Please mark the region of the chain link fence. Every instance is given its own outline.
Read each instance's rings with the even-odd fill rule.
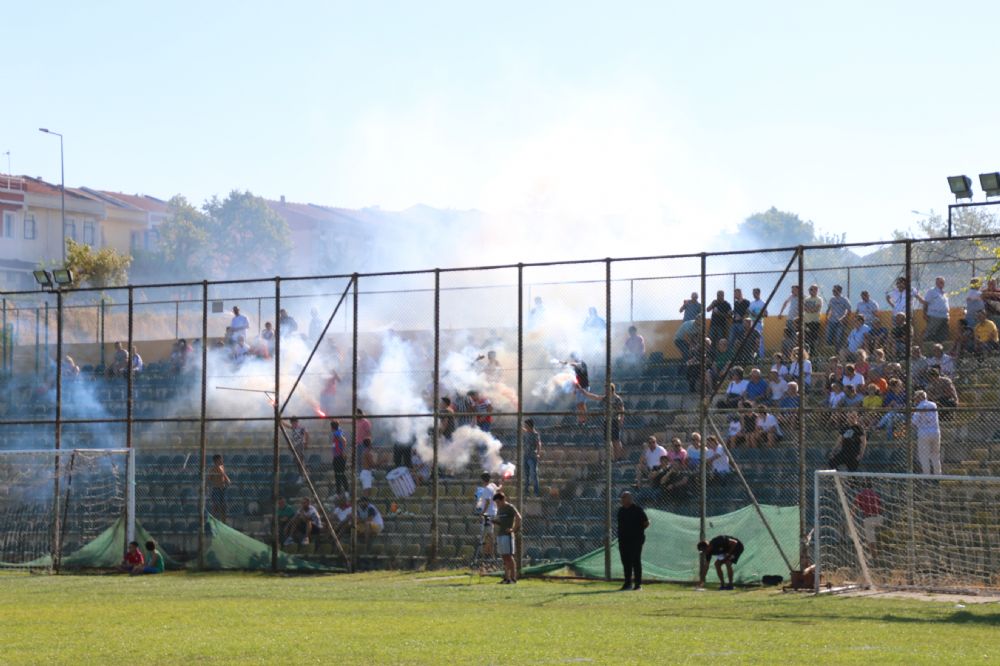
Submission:
[[[939,408],[943,469],[957,474],[1000,472],[997,344],[991,322],[1000,321],[1000,293],[993,282],[998,239],[989,237],[457,270],[6,294],[3,303],[3,400],[0,406],[2,448],[135,448],[136,518],[176,561],[204,568],[340,568],[468,567],[483,556],[482,474],[520,509],[524,523],[517,557],[524,566],[566,561],[601,550],[609,573],[618,496],[630,489],[645,507],[699,519],[703,536],[711,533],[710,519],[755,504],[798,507],[801,540],[811,530],[813,470],[830,467],[891,472],[934,471],[935,461],[919,448],[912,417],[920,390]]]

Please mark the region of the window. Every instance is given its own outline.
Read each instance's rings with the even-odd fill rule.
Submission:
[[[66,219],[64,227],[64,236],[69,239],[76,240],[76,225],[75,220],[71,219]]]
[[[83,243],[91,246],[95,246],[95,227],[94,222],[89,221],[85,221],[83,225]]]
[[[34,215],[26,215],[24,221],[24,239],[33,240],[36,238],[36,223]]]
[[[3,212],[3,224],[2,233],[4,238],[13,238],[14,232],[15,217],[13,212]]]

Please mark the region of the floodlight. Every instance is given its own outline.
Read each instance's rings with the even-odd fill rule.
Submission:
[[[954,194],[957,200],[965,198],[972,199],[972,183],[970,178],[961,174],[960,176],[950,176],[947,178],[951,192]]]
[[[52,276],[47,270],[34,270],[33,274],[36,281],[42,288],[51,288],[53,285]]]
[[[73,276],[70,270],[65,268],[55,269],[52,272],[52,276],[55,283],[60,286],[72,285],[73,281]]]
[[[994,172],[990,173],[984,173],[979,175],[980,183],[983,190],[987,197],[1000,196],[1000,172]]]

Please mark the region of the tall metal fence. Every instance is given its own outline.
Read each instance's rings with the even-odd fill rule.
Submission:
[[[136,449],[137,518],[176,560],[222,567],[212,546],[223,524],[268,546],[273,570],[304,560],[344,568],[462,566],[472,559],[482,528],[474,498],[482,471],[490,474],[524,516],[519,561],[525,565],[566,560],[601,549],[610,576],[618,495],[629,488],[644,506],[699,518],[703,536],[712,517],[756,504],[797,507],[802,541],[808,536],[813,470],[837,465],[871,471],[912,472],[935,464],[917,449],[912,417],[920,389],[939,406],[944,470],[986,474],[1000,469],[997,346],[992,322],[1000,322],[1000,293],[993,282],[1000,236],[417,271],[4,293],[0,446],[5,449],[122,447]],[[294,514],[306,497],[337,530],[314,531],[306,544]],[[850,447],[853,429],[868,435],[860,456]],[[809,551],[785,553],[792,569],[802,565]]]

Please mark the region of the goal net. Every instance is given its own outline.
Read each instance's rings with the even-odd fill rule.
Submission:
[[[65,449],[0,451],[0,567],[60,569],[62,564],[86,566],[86,558],[70,557],[101,536],[109,533],[110,527],[123,523],[121,546],[123,552],[126,540],[134,539],[134,466],[132,453],[126,449]]]
[[[833,585],[891,589],[916,589],[928,591],[1000,593],[1000,477],[975,477],[836,472],[823,469],[815,473],[814,506],[814,556],[819,580]]]

